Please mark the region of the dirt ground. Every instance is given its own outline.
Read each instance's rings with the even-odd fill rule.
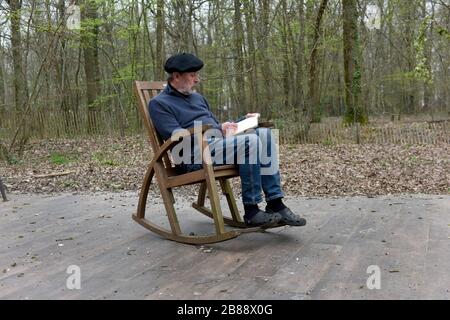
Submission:
[[[439,145],[280,145],[280,162],[283,188],[288,196],[341,196],[364,195],[371,196],[397,194],[450,194],[450,144]],[[23,157],[13,160],[13,164],[0,163],[0,175],[10,192],[22,192],[45,193],[83,191],[135,191],[139,189],[148,164],[151,158],[151,152],[145,136],[118,138],[55,140],[40,140],[32,142],[25,151]],[[239,194],[239,179],[234,179],[233,184],[236,193]]]

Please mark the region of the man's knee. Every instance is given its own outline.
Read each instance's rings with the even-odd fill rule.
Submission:
[[[253,153],[257,154],[261,147],[261,141],[260,136],[254,133],[250,133],[250,134],[245,135],[245,150],[247,154],[249,154]]]
[[[236,142],[239,148],[243,148],[245,146],[246,150],[247,149],[250,147],[252,147],[257,146],[260,140],[259,136],[255,133],[257,132],[253,132],[251,133],[247,133],[243,135],[238,136],[237,140]]]
[[[269,128],[257,128],[256,131],[257,136],[258,134],[259,139],[262,143],[266,145],[267,144],[272,143],[273,137],[273,133],[271,129]]]
[[[261,144],[259,137],[256,133],[249,133],[244,135],[239,136],[237,142],[238,146],[237,151],[237,163],[240,164],[247,163],[252,164],[256,164],[258,161],[258,152],[261,148],[260,144]]]
[[[257,129],[256,127],[256,133],[259,135],[267,134],[265,135],[271,134],[271,130],[270,128],[262,127],[258,127]]]

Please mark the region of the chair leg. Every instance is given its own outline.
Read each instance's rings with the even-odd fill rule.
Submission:
[[[210,200],[211,209],[215,225],[217,235],[225,233],[223,216],[220,204],[220,200],[218,196],[218,192],[216,182],[214,176],[214,172],[212,168],[212,165],[208,165],[206,169],[206,179],[205,179],[207,187]]]
[[[239,236],[242,232],[234,230],[229,231],[219,234],[197,235],[199,236],[186,235],[181,233],[173,205],[174,201],[172,190],[169,188],[164,189],[160,187],[164,199],[164,203],[169,219],[172,219],[171,224],[171,230],[166,229],[159,226],[146,219],[145,218],[146,205],[148,196],[148,192],[155,172],[153,162],[149,167],[146,173],[141,190],[138,205],[137,212],[131,216],[134,220],[142,226],[151,231],[167,239],[178,242],[189,244],[206,244],[215,243],[228,240]],[[206,184],[204,184],[204,194],[206,191]]]
[[[207,187],[206,182],[202,182],[200,187],[198,196],[197,205],[203,207],[205,202],[206,197],[206,193]]]
[[[153,164],[151,164],[148,169],[146,173],[140,193],[138,205],[136,217],[139,219],[141,219],[145,218],[146,203],[147,201],[148,193],[152,179],[154,175],[154,169]]]
[[[226,180],[224,185],[221,178],[220,180],[221,186],[223,191],[226,196],[232,217],[232,219],[227,217],[223,216],[224,223],[232,227],[244,229],[248,228],[242,220],[239,214],[239,210],[237,208],[234,196],[230,185],[229,184],[228,180]],[[201,184],[199,191],[198,200],[192,204],[192,207],[196,209],[196,210],[214,220],[214,216],[211,210],[205,207],[205,202],[207,186],[205,182]]]
[[[170,188],[166,189],[170,192],[169,193],[172,204],[175,204],[175,197],[174,199],[172,188]]]
[[[242,223],[243,221],[239,213],[231,186],[229,180],[230,179],[220,179],[220,183],[224,194],[225,194],[228,204],[232,217],[235,222]]]
[[[167,180],[163,173],[162,173],[164,169],[161,163],[155,163],[155,170],[159,187],[166,211],[171,228],[174,235],[178,235],[182,233],[180,227],[174,206],[174,199],[171,188],[166,187],[164,181]]]
[[[168,189],[161,188],[161,193],[166,211],[171,228],[173,234],[177,235],[181,234],[181,230],[176,213],[172,200],[172,196],[170,194],[171,191]]]

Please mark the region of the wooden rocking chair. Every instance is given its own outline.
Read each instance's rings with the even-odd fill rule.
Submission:
[[[148,229],[168,239],[179,242],[191,244],[205,244],[219,242],[234,238],[244,233],[253,232],[260,232],[270,227],[247,227],[240,216],[230,183],[228,179],[238,176],[237,167],[233,165],[213,166],[211,161],[208,144],[203,138],[203,133],[211,126],[203,126],[201,134],[197,134],[197,139],[202,147],[203,161],[203,168],[197,171],[178,175],[170,159],[170,150],[188,134],[181,134],[166,141],[162,140],[153,125],[147,108],[150,100],[165,88],[165,82],[155,82],[135,81],[134,86],[135,93],[137,97],[139,109],[148,132],[150,142],[153,152],[153,158],[147,169],[140,194],[137,212],[131,217],[138,223]],[[174,206],[175,201],[172,188],[193,184],[200,184],[198,198],[192,206],[201,213],[213,219],[216,233],[205,235],[182,234]],[[148,193],[153,177],[155,177],[161,193],[171,229],[169,230],[153,223],[145,217]],[[226,197],[232,217],[223,217],[216,180],[219,181],[223,193]],[[208,192],[211,209],[205,207],[206,191]],[[230,230],[225,230],[225,224],[234,227]],[[189,132],[189,135],[194,135],[193,127]]]

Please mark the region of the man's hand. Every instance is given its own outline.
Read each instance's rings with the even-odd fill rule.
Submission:
[[[246,116],[246,118],[254,117],[258,117],[259,118],[260,117],[260,113],[248,113]]]
[[[222,124],[222,132],[227,138],[227,136],[231,136],[237,129],[238,128],[238,124],[236,123],[230,122],[226,122]]]

